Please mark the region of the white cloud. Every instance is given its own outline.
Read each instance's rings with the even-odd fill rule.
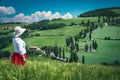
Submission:
[[[15,13],[15,9],[14,8],[10,6],[11,7],[0,6],[0,14],[5,15],[10,15]]]
[[[52,13],[51,11],[45,12],[47,11],[41,11],[43,12],[37,11],[36,12],[28,16],[27,16],[22,13],[21,13],[17,15],[12,18],[4,18],[3,21],[12,22],[34,22],[48,19],[50,20],[55,19],[61,18],[65,19],[69,18],[73,18],[71,14],[69,13],[64,14],[66,15],[62,15],[58,12],[57,12],[53,14]]]
[[[47,18],[50,20],[60,18],[62,17],[59,12],[57,12],[52,15]]]
[[[61,17],[65,19],[69,18],[73,18],[73,16],[69,13],[68,13],[63,16]]]

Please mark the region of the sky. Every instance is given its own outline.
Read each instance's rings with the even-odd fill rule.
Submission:
[[[103,8],[116,7],[120,7],[120,0],[0,0],[0,22],[32,22],[48,19],[50,20],[60,18],[66,19],[69,18],[77,17],[78,15],[87,11]]]

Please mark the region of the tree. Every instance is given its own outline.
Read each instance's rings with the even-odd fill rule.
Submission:
[[[83,54],[82,59],[82,64],[85,64],[85,59]]]
[[[83,20],[80,24],[80,25],[84,25],[85,23]]]
[[[71,43],[70,49],[73,50],[75,49],[75,47],[74,43]]]
[[[77,25],[73,22],[71,22],[70,26]]]
[[[88,20],[87,23],[87,27],[90,26],[90,20]]]
[[[61,48],[59,48],[59,58],[61,58]]]
[[[93,51],[95,49],[94,40],[92,40],[92,45]]]
[[[88,52],[88,45],[86,43],[85,48],[85,52]]]
[[[48,57],[50,54],[50,47],[48,46],[45,47],[46,56]]]
[[[90,26],[90,28],[89,32],[92,33],[92,26]]]
[[[67,48],[72,42],[73,44],[73,38],[71,37],[67,37],[66,40],[66,44]]]
[[[56,44],[53,51],[55,56],[56,57],[57,57],[59,53],[59,51],[57,46]]]
[[[70,40],[70,43],[73,43],[73,39],[70,35],[70,39],[69,37]]]
[[[95,40],[94,42],[94,49],[96,50],[98,46],[97,42]]]
[[[91,33],[89,33],[89,40],[91,40]]]
[[[79,38],[83,37],[82,36],[83,30],[79,32]]]
[[[90,43],[90,49],[89,47],[90,53],[92,48],[91,44]]]
[[[76,46],[76,50],[78,53],[79,49],[79,44],[77,42],[75,46]]]
[[[79,35],[77,35],[73,38],[75,38],[75,41],[79,41]]]
[[[100,28],[103,28],[103,24],[100,24]]]
[[[78,58],[79,59],[75,50],[70,51],[71,55],[70,56],[70,62],[78,62]]]
[[[66,36],[66,45],[68,48],[69,44],[70,46],[68,38]]]
[[[96,41],[97,40],[93,40],[92,42],[92,46],[94,50],[96,50],[98,46],[98,45]]]
[[[65,58],[64,47],[63,49],[63,60]]]

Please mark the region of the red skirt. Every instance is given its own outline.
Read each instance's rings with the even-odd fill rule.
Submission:
[[[12,63],[15,65],[23,65],[27,62],[25,60],[24,62],[20,54],[16,52],[14,52],[12,56]],[[26,54],[23,54],[23,56],[26,60]]]

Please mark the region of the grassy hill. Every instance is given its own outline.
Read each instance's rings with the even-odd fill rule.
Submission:
[[[58,45],[60,47],[65,48],[65,56],[69,58],[70,56],[69,48],[67,51],[66,44],[66,37],[68,36],[72,36],[74,39],[74,36],[80,32],[80,31],[86,27],[83,26],[78,24],[82,21],[88,22],[87,21],[89,20],[94,22],[98,19],[95,17],[87,18],[78,18],[62,20],[54,20],[50,22],[49,23],[49,24],[62,22],[66,23],[67,26],[63,27],[63,28],[48,30],[29,30],[29,35],[36,34],[36,33],[41,35],[40,36],[36,36],[30,37],[30,36],[25,39],[24,39],[28,47],[31,46],[37,46],[41,47],[46,46],[53,46]],[[104,40],[104,37],[119,38],[120,38],[120,30],[118,26],[109,26],[108,24],[108,26],[101,28],[96,29],[98,30],[93,31],[92,36],[93,38],[97,40],[99,48],[94,52],[78,52],[79,61],[81,62],[82,61],[82,57],[84,54],[85,58],[85,63],[90,64],[100,64],[102,62],[106,62],[110,63],[117,60],[120,60],[120,54],[119,56],[120,49],[119,51],[120,45],[119,46],[120,42],[119,40]],[[79,47],[80,49],[84,49],[85,44],[89,44],[88,45],[93,41],[89,41],[85,38],[79,40]],[[12,54],[13,50],[13,47],[12,42],[10,45],[3,49],[1,50],[6,51],[10,51]],[[71,22],[73,22],[77,25],[70,26]]]
[[[109,26],[99,29],[95,30],[92,34],[92,37],[97,40],[98,44],[99,47],[98,47],[97,51],[93,52],[83,53],[79,54],[81,57],[79,58],[83,57],[81,56],[84,55],[86,59],[86,63],[93,64],[104,62],[112,62],[116,60],[120,60],[120,54],[119,56],[120,50],[119,51],[120,47],[120,40],[105,40],[104,39],[105,36],[110,36],[112,38],[118,38],[120,39],[120,31],[118,26]],[[79,44],[81,45],[81,44],[80,42]],[[82,45],[83,44],[85,43],[82,43]]]
[[[9,59],[0,59],[0,71],[1,69],[0,76],[0,80],[120,80],[120,76],[119,78],[120,72],[120,67],[118,66],[106,66],[100,65],[102,61],[103,62],[112,63],[117,60],[120,61],[120,40],[111,40],[114,39],[120,39],[120,31],[119,26],[115,25],[109,26],[111,25],[107,25],[102,28],[99,27],[92,32],[92,38],[96,40],[98,44],[98,47],[96,51],[88,52],[83,51],[85,44],[91,45],[92,41],[90,41],[86,38],[82,38],[78,40],[80,41],[78,42],[80,50],[77,54],[79,58],[79,62],[77,63],[69,63],[56,60],[53,60],[42,55],[31,57],[27,57],[27,64],[24,66],[15,66],[11,64],[11,60]],[[84,26],[79,24],[83,21],[86,22],[89,20],[96,23],[97,19],[96,17],[81,18],[80,16],[80,18],[76,18],[63,20],[53,20],[48,23],[50,24],[57,23],[61,23],[61,22],[66,24],[66,26],[62,28],[55,29],[49,30],[32,30],[28,29],[29,33],[29,36],[23,40],[26,42],[26,43],[28,47],[31,46],[37,46],[42,47],[47,45],[48,46],[53,46],[57,45],[60,47],[65,48],[65,55],[68,59],[70,56],[70,51],[68,47],[66,47],[66,37],[71,36],[74,38],[75,35],[79,34],[79,33],[82,29],[87,28]],[[18,24],[1,24],[0,27],[0,32],[9,32],[9,36],[8,34],[0,35],[1,39],[3,37],[12,36],[14,27]],[[13,46],[12,41],[8,46],[2,49],[2,51],[10,51],[12,54],[13,52]],[[82,56],[84,56],[85,60],[85,64],[82,64]],[[112,39],[110,40],[104,40],[105,37],[109,37]],[[39,34],[39,36],[30,36],[34,34]],[[22,27],[27,24],[19,24]],[[74,25],[69,25],[74,22],[76,24]],[[3,29],[7,27],[9,28],[4,30]]]
[[[120,7],[115,7],[111,8],[108,8],[98,9],[86,12],[79,15],[78,17],[89,17],[102,16],[118,16],[119,15],[120,17]]]

